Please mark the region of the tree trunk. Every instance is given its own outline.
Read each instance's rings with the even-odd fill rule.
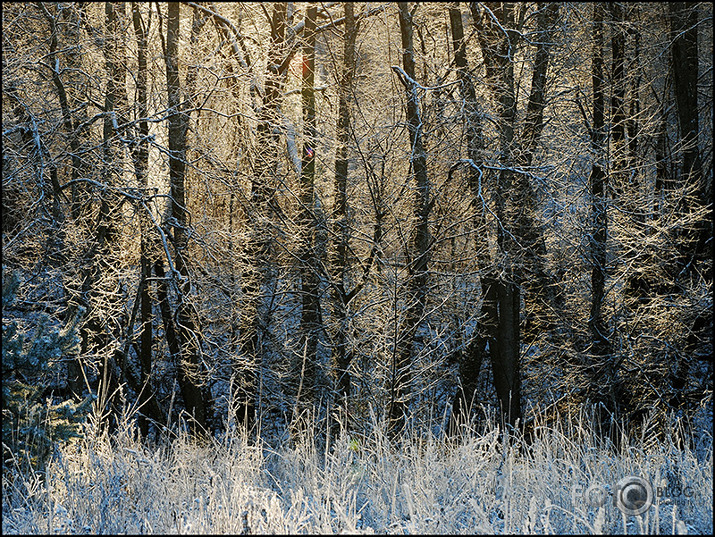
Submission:
[[[516,45],[516,35],[514,31],[514,5],[510,3],[492,3],[484,4],[491,13],[481,14],[476,3],[469,3],[477,29],[489,85],[497,103],[500,141],[500,170],[495,195],[495,214],[499,222],[497,241],[500,250],[507,254],[507,264],[498,276],[494,271],[484,277],[482,283],[484,297],[482,309],[482,321],[488,340],[494,383],[500,403],[502,419],[513,426],[521,417],[520,384],[520,312],[519,287],[523,277],[517,273],[520,247],[515,241],[521,239],[506,231],[512,227],[519,212],[520,192],[516,191],[514,167],[516,100],[514,85],[513,57]],[[514,230],[518,233],[525,226],[517,224]]]
[[[137,138],[132,148],[132,156],[136,179],[142,193],[141,204],[139,208],[140,242],[141,289],[140,294],[141,307],[140,314],[140,336],[139,351],[141,391],[139,397],[139,405],[142,409],[147,408],[159,407],[155,397],[151,376],[153,361],[153,306],[150,291],[150,280],[155,257],[152,253],[156,248],[156,235],[151,233],[151,217],[148,213],[149,209],[150,190],[148,183],[148,161],[149,153],[148,142],[149,130],[147,118],[148,113],[147,68],[148,30],[141,15],[139,3],[131,2],[132,19],[137,45],[137,66],[136,89],[137,93],[136,112],[138,117]],[[148,421],[142,412],[139,422],[143,435],[148,433]],[[157,414],[153,413],[149,416],[160,423],[164,421],[163,413]]]
[[[74,222],[80,222],[87,213],[85,206],[90,199],[89,193],[82,183],[74,183],[78,179],[87,175],[88,167],[81,157],[81,151],[86,131],[77,127],[82,123],[84,118],[80,115],[72,113],[76,109],[80,109],[79,103],[75,101],[66,81],[68,75],[60,71],[58,54],[60,49],[65,48],[58,38],[65,36],[74,45],[79,42],[79,20],[84,16],[82,12],[83,6],[79,4],[67,8],[68,18],[72,21],[66,24],[61,24],[59,11],[55,17],[48,11],[48,7],[41,3],[39,5],[50,25],[50,37],[49,64],[57,68],[52,70],[52,80],[57,92],[64,126],[68,139],[71,151],[71,168],[70,180],[74,184],[70,187],[72,195],[71,212]],[[75,46],[69,46],[67,54],[67,70],[71,73],[75,71],[82,72],[82,66],[81,61],[77,53],[73,52]],[[59,183],[55,182],[53,186],[59,190]]]
[[[627,187],[628,178],[627,159],[625,101],[625,91],[626,87],[624,70],[625,58],[625,32],[623,28],[623,8],[619,2],[609,2],[611,18],[611,50],[612,54],[611,73],[612,90],[611,95],[611,126],[610,130],[612,145],[611,155],[612,169],[610,180],[614,198],[627,200],[629,194]]]
[[[698,57],[698,4],[672,1],[668,5],[671,18],[672,54],[672,69],[680,139],[678,145],[682,155],[679,186],[692,190],[690,195],[683,196],[676,209],[677,213],[687,220],[691,211],[700,210],[709,204],[707,212],[680,234],[677,241],[678,261],[672,272],[675,283],[673,292],[679,294],[684,273],[687,279],[699,281],[712,289],[713,219],[712,194],[712,182],[703,171],[699,148],[698,85],[699,74]],[[693,354],[703,354],[701,349],[711,347],[713,326],[712,314],[699,313],[692,322],[684,356],[680,356],[678,365],[672,376],[671,383],[679,399],[686,380]]]
[[[269,280],[271,241],[272,233],[269,224],[273,196],[271,187],[276,175],[279,156],[279,136],[273,127],[280,122],[278,113],[285,76],[286,23],[287,7],[285,2],[274,3],[271,21],[271,41],[262,102],[257,112],[258,120],[256,144],[257,148],[255,168],[252,178],[250,195],[252,212],[248,239],[245,248],[246,261],[242,275],[243,309],[240,325],[242,360],[234,364],[234,374],[238,388],[234,396],[239,404],[238,422],[250,428],[255,420],[259,371],[263,359],[262,340],[266,319],[263,291]]]
[[[536,213],[537,199],[527,174],[519,174],[516,178],[516,188],[519,205],[516,221],[516,229],[519,241],[525,250],[524,259],[525,274],[522,275],[522,286],[525,302],[524,338],[528,344],[556,327],[556,312],[563,310],[563,301],[555,291],[555,283],[544,267],[547,253],[543,231],[539,225]],[[527,168],[531,166],[544,126],[544,109],[547,102],[546,81],[551,56],[552,34],[559,15],[559,4],[538,2],[537,27],[538,42],[533,67],[531,86],[524,125],[520,137],[520,150],[517,160],[520,165]]]
[[[68,138],[71,152],[70,181],[78,180],[85,168],[79,156],[81,144],[80,133],[77,127],[77,121],[73,119],[71,110],[74,105],[61,75],[59,55],[61,30],[63,26],[58,23],[59,14],[53,15],[44,4],[38,4],[50,26],[49,52],[48,59],[52,69],[52,81],[59,101],[62,117],[62,122]],[[50,254],[49,259],[52,264],[59,266],[65,262],[64,248],[65,244],[64,213],[61,208],[61,187],[56,165],[50,164],[50,181],[46,188],[52,200],[53,232],[48,234],[47,244]],[[82,292],[78,298],[72,300],[72,305],[68,311],[68,319],[75,316],[79,307],[85,308],[84,321],[80,330],[83,344],[79,354],[84,355],[90,338],[86,326],[91,314],[90,303]],[[77,359],[68,361],[68,389],[79,397],[84,388],[81,362]],[[74,194],[82,186],[72,186],[73,200],[70,208],[75,222],[80,218],[79,206],[75,203]],[[78,7],[69,8],[69,18],[78,18]],[[68,38],[73,40],[75,46],[80,36],[70,29]],[[90,270],[88,266],[82,270],[82,282],[86,281]],[[71,64],[77,61],[76,56],[69,54],[67,63]],[[38,144],[37,151],[40,156],[45,152]],[[27,113],[25,108],[16,111],[23,116]],[[67,28],[75,29],[77,25],[67,24]],[[10,95],[15,94],[11,87]],[[94,287],[90,283],[89,288]]]
[[[712,201],[712,184],[707,181],[703,173],[698,138],[699,129],[698,106],[698,45],[697,36],[698,4],[682,2],[668,2],[671,19],[672,45],[671,49],[675,99],[676,103],[682,156],[682,163],[680,171],[680,184],[691,186],[696,200],[703,200],[703,205]],[[688,274],[694,274],[698,270],[705,270],[704,276],[707,282],[712,282],[712,268],[705,269],[706,262],[712,257],[712,240],[713,232],[711,207],[706,218],[701,219],[695,224],[693,229],[683,234],[679,241],[680,261]],[[679,208],[682,214],[686,215],[700,203],[685,196]]]
[[[334,333],[333,350],[333,361],[337,378],[335,406],[339,409],[348,401],[351,390],[351,380],[349,368],[352,359],[347,346],[348,280],[350,236],[347,213],[348,147],[351,127],[350,104],[350,96],[355,69],[355,47],[357,31],[354,15],[354,5],[347,1],[344,5],[345,17],[345,32],[342,73],[338,91],[338,116],[335,169],[335,199],[333,213],[333,229],[335,240],[334,253],[331,262],[333,283],[332,298],[336,329]]]
[[[177,300],[177,329],[176,334],[180,349],[179,359],[176,365],[179,372],[178,380],[188,413],[196,420],[197,427],[191,427],[197,433],[208,430],[208,420],[211,415],[211,398],[209,390],[202,386],[199,378],[201,371],[200,353],[201,349],[200,331],[195,325],[188,302],[191,287],[186,256],[187,240],[186,230],[188,218],[185,195],[186,137],[190,115],[182,110],[182,100],[178,61],[179,55],[179,39],[180,3],[169,3],[166,46],[166,60],[168,103],[169,112],[168,119],[170,198],[169,225],[173,225],[173,242],[176,268],[179,278],[176,282]],[[192,34],[196,34],[201,27],[196,18],[192,27]],[[174,279],[177,275],[171,273],[170,278]],[[166,283],[165,279],[159,281]]]
[[[611,380],[603,376],[607,369],[606,364],[610,361],[611,347],[602,309],[605,292],[607,254],[607,177],[603,169],[605,154],[604,84],[603,31],[603,8],[601,4],[594,4],[593,25],[592,83],[593,89],[593,123],[591,131],[591,144],[595,157],[589,179],[593,228],[590,234],[591,281],[592,293],[589,326],[592,342],[592,352],[586,367],[590,383],[590,400],[609,403],[604,391],[612,387],[604,384]]]
[[[406,284],[406,309],[403,322],[399,326],[394,350],[390,400],[388,410],[388,432],[394,437],[400,434],[404,427],[411,394],[411,366],[414,350],[414,338],[425,308],[428,280],[428,269],[431,241],[428,220],[430,208],[429,202],[430,188],[426,162],[426,155],[423,145],[422,121],[415,78],[415,67],[413,41],[413,23],[407,2],[398,2],[399,16],[403,54],[403,73],[396,71],[405,88],[407,96],[407,119],[411,151],[411,164],[415,185],[415,200],[414,204],[416,224],[412,242],[409,246],[411,257],[408,263],[408,280]]]
[[[302,83],[303,145],[300,184],[300,199],[301,203],[300,218],[301,234],[300,257],[302,311],[301,316],[301,340],[299,362],[302,375],[300,380],[301,392],[297,401],[300,409],[311,411],[316,402],[316,396],[318,335],[321,328],[319,321],[320,316],[318,264],[315,249],[315,235],[317,226],[314,185],[315,179],[315,161],[317,148],[315,98],[314,82],[315,78],[315,32],[317,13],[317,4],[309,3],[306,10],[302,52]]]
[[[482,179],[483,173],[481,169],[484,144],[481,121],[474,85],[469,73],[461,12],[458,2],[452,2],[449,9],[450,24],[455,63],[460,84],[460,96],[464,104],[464,118],[467,141],[467,155],[473,164],[469,168],[468,182],[472,198],[473,221],[477,259],[480,271],[491,265],[487,255],[488,246],[482,233],[485,228],[485,217],[482,205]],[[477,384],[487,340],[483,335],[478,335],[459,356],[458,365],[459,386],[452,403],[452,410],[448,429],[455,434],[462,423],[468,423],[476,392]]]

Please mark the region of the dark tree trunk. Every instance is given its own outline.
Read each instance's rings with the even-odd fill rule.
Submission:
[[[105,27],[104,54],[108,77],[105,95],[105,113],[103,125],[103,156],[102,183],[111,187],[118,183],[118,162],[123,158],[123,148],[119,138],[122,132],[128,110],[128,101],[126,89],[126,60],[125,37],[121,28],[120,18],[125,17],[125,4],[120,2],[105,2]],[[119,212],[122,201],[118,196],[108,193],[102,195],[100,205],[100,222],[97,228],[102,238],[102,245],[96,250],[103,261],[111,259],[112,249],[119,233],[118,226]],[[100,320],[99,325],[104,324],[104,320]],[[117,339],[122,335],[115,334]],[[116,310],[121,307],[117,303]]]
[[[549,3],[537,2],[537,33],[538,37],[536,54],[534,60],[530,94],[527,106],[525,122],[521,137],[522,141],[522,153],[520,159],[524,166],[531,166],[534,154],[538,145],[544,125],[544,111],[547,101],[546,83],[548,69],[550,61],[554,27],[559,17],[560,4],[553,2]]]
[[[709,206],[707,212],[677,237],[678,262],[673,268],[672,275],[675,282],[673,292],[679,294],[683,279],[700,280],[712,288],[713,227],[712,182],[703,171],[699,148],[698,83],[699,76],[698,53],[698,3],[670,2],[668,6],[671,19],[671,65],[679,131],[679,146],[682,157],[678,184],[673,186],[691,188],[692,197],[683,196],[676,209],[678,214],[687,219],[690,212]],[[672,376],[672,385],[677,393],[675,400],[681,399],[681,392],[685,385],[693,355],[702,354],[702,349],[712,348],[713,319],[711,315],[702,312],[692,322],[686,348],[687,354],[680,355],[678,365]]]
[[[623,28],[623,8],[620,2],[610,2],[611,28],[611,50],[612,54],[611,73],[612,90],[611,95],[611,121],[610,136],[612,143],[611,155],[612,169],[610,180],[614,197],[621,199],[628,199],[631,190],[627,186],[628,179],[626,133],[625,94],[626,86],[624,69],[625,61],[625,32]]]
[[[187,230],[188,214],[185,197],[186,137],[190,117],[182,108],[181,84],[179,77],[179,39],[180,3],[168,3],[168,12],[166,51],[166,59],[168,104],[169,112],[168,119],[170,198],[170,217],[173,221],[173,241],[176,269],[181,279],[176,282],[177,300],[177,312],[176,335],[180,349],[176,364],[178,371],[178,380],[187,411],[196,421],[197,427],[192,429],[197,433],[208,430],[208,421],[211,416],[211,400],[210,391],[197,379],[201,374],[201,363],[200,356],[201,348],[200,331],[195,325],[190,305],[188,303],[190,291],[190,278],[187,261]],[[198,33],[202,24],[195,13],[192,36]],[[175,279],[176,274],[170,274],[171,279]],[[165,279],[159,282],[166,283]]]
[[[301,204],[300,219],[301,249],[300,256],[302,312],[301,317],[301,344],[299,348],[301,391],[298,395],[298,407],[309,412],[316,403],[317,355],[320,327],[319,277],[315,246],[317,221],[315,211],[314,186],[315,178],[316,140],[315,91],[314,87],[315,73],[315,32],[317,13],[317,4],[309,3],[306,10],[303,43],[302,87],[303,139],[304,139],[300,182],[300,198]]]
[[[79,39],[78,30],[80,26],[78,21],[82,16],[82,5],[72,6],[66,12],[72,21],[68,24],[59,24],[59,13],[54,17],[43,3],[38,3],[50,25],[49,64],[54,67],[52,71],[52,80],[56,90],[60,106],[64,128],[69,140],[71,159],[70,176],[72,197],[71,212],[73,219],[78,222],[86,215],[86,205],[89,200],[89,193],[81,182],[75,183],[80,177],[84,177],[88,167],[81,157],[81,150],[85,132],[78,128],[83,119],[76,114],[72,114],[75,108],[79,108],[63,78],[65,74],[60,71],[58,54],[62,47],[59,38],[64,35],[63,29],[67,29],[67,38],[75,44]],[[82,68],[80,59],[77,54],[68,51],[67,58],[68,71],[76,70],[81,72]],[[56,179],[53,183],[55,194],[59,194],[59,183]]]
[[[449,13],[455,63],[460,83],[460,96],[464,103],[464,118],[467,141],[467,155],[473,164],[469,168],[468,182],[472,199],[473,221],[475,232],[475,245],[479,267],[482,271],[490,264],[487,254],[488,246],[481,233],[485,225],[484,209],[482,205],[482,154],[484,150],[484,144],[481,121],[474,85],[469,73],[461,12],[456,1],[450,4]],[[452,404],[452,412],[450,416],[449,431],[456,433],[461,423],[468,423],[477,389],[477,384],[487,340],[483,335],[478,335],[459,356],[458,365],[459,385]]]
[[[612,386],[605,385],[611,380],[605,377],[606,364],[610,361],[611,347],[602,309],[605,295],[606,270],[607,212],[607,178],[603,168],[605,155],[605,120],[603,36],[603,8],[601,4],[594,4],[593,27],[592,81],[593,91],[593,117],[591,133],[591,145],[596,156],[592,166],[589,182],[593,228],[590,234],[591,283],[592,291],[590,318],[588,323],[592,341],[591,356],[587,358],[586,370],[590,381],[590,399],[595,402],[610,403],[605,394]]]
[[[668,3],[671,20],[672,45],[671,49],[675,99],[677,111],[682,157],[682,164],[680,170],[680,184],[693,187],[696,202],[686,197],[683,199],[679,208],[681,214],[686,215],[699,204],[705,205],[712,202],[712,184],[708,182],[703,172],[698,139],[699,128],[698,105],[698,43],[697,39],[698,7],[696,3],[676,2]],[[685,232],[679,241],[680,261],[690,275],[697,271],[705,270],[704,276],[707,282],[712,282],[712,268],[705,269],[706,261],[712,257],[712,240],[713,232],[711,207],[706,217],[699,220],[691,230]]]
[[[495,388],[500,402],[502,419],[513,426],[521,417],[520,384],[520,309],[519,290],[521,275],[517,274],[520,245],[514,243],[513,233],[504,231],[514,227],[517,234],[524,226],[515,221],[518,214],[519,193],[514,191],[519,185],[513,169],[515,165],[515,134],[516,98],[514,88],[514,76],[513,57],[516,45],[516,35],[514,31],[514,3],[485,3],[491,13],[482,13],[476,3],[470,3],[486,68],[487,80],[497,103],[497,112],[499,117],[500,157],[501,170],[499,174],[495,195],[495,214],[500,223],[497,233],[497,242],[499,249],[507,254],[508,264],[499,276],[493,272],[485,276],[482,281],[483,294],[482,321],[488,341]]]
[[[347,404],[351,390],[351,380],[349,369],[352,358],[347,347],[348,313],[348,282],[350,235],[347,212],[348,206],[347,200],[348,150],[351,126],[350,105],[350,96],[355,69],[355,47],[357,31],[354,15],[354,5],[347,1],[344,5],[345,17],[345,31],[342,74],[338,90],[338,111],[337,142],[335,166],[335,199],[333,211],[333,230],[335,239],[334,256],[331,262],[333,283],[332,290],[332,298],[336,327],[333,344],[333,360],[337,379],[335,405],[339,408]]]
[[[640,11],[642,7],[637,2],[629,5],[630,13],[628,19],[634,23],[627,31],[627,35],[631,38],[633,52],[626,66],[626,71],[630,76],[629,112],[626,122],[626,127],[628,142],[628,152],[629,170],[634,166],[641,166],[640,143],[642,136],[640,132],[641,97],[640,92],[643,73],[641,66],[641,33],[640,29],[641,21]]]
[[[137,182],[142,192],[141,204],[139,208],[140,238],[141,289],[140,294],[141,307],[140,314],[140,336],[139,351],[141,391],[139,397],[139,405],[142,409],[158,407],[151,378],[153,359],[153,310],[150,289],[150,280],[156,256],[152,255],[157,237],[151,233],[151,218],[148,213],[150,193],[148,186],[148,141],[149,131],[147,117],[148,111],[147,70],[148,27],[142,18],[138,2],[131,2],[132,19],[137,45],[137,76],[136,80],[137,102],[137,137],[132,148],[132,155]],[[148,421],[142,412],[139,422],[140,428],[145,436],[148,432]],[[163,415],[152,413],[151,418],[161,423],[165,420]]]
[[[555,283],[544,267],[547,253],[543,231],[537,222],[537,199],[528,176],[520,173],[515,179],[519,206],[516,218],[516,230],[521,244],[525,249],[524,261],[525,273],[522,277],[522,286],[525,302],[524,338],[529,343],[555,327],[557,312],[563,309],[563,301],[555,291]],[[538,42],[534,61],[530,93],[527,105],[525,122],[520,138],[520,152],[517,159],[520,165],[530,167],[544,127],[544,110],[547,103],[546,80],[550,61],[552,44],[552,34],[559,16],[559,4],[538,2],[537,27]]]
[[[413,23],[408,4],[404,2],[398,2],[404,74],[396,70],[405,88],[407,96],[407,108],[406,112],[411,148],[411,164],[415,185],[415,203],[416,227],[412,244],[408,245],[409,252],[408,279],[406,286],[406,308],[404,320],[399,327],[394,348],[390,398],[388,410],[388,431],[394,437],[400,434],[404,427],[411,394],[411,370],[414,351],[414,338],[424,311],[427,294],[428,274],[431,240],[428,220],[430,209],[429,201],[430,189],[426,160],[426,153],[423,146],[422,122],[415,78],[415,66],[413,40]]]

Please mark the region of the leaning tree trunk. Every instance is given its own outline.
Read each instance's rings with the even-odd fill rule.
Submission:
[[[523,173],[516,176],[516,191],[520,204],[516,218],[516,233],[525,252],[523,263],[525,271],[522,277],[522,290],[525,302],[524,338],[527,344],[555,328],[557,312],[563,309],[563,301],[555,290],[555,283],[545,267],[547,253],[543,231],[538,223],[536,195],[527,174]],[[544,126],[544,110],[547,103],[546,83],[551,54],[553,31],[559,16],[559,4],[554,2],[537,2],[537,42],[532,74],[531,86],[523,128],[520,135],[517,162],[527,169],[531,166]]]

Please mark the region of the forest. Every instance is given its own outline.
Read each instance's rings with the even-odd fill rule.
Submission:
[[[131,494],[107,478],[98,513],[62,510],[84,532],[437,532],[630,532],[624,520],[599,505],[579,522],[558,520],[545,489],[517,501],[496,485],[493,512],[474,495],[462,498],[472,518],[442,505],[443,525],[417,514],[443,500],[416,492],[415,473],[369,497],[364,481],[408,467],[421,473],[434,455],[436,468],[480,466],[499,447],[499,468],[527,456],[532,478],[541,448],[562,449],[574,434],[612,461],[627,456],[635,441],[644,454],[673,448],[664,465],[680,459],[682,482],[702,483],[697,503],[652,520],[635,532],[712,531],[713,4],[690,2],[8,2],[2,6],[2,376],[3,533],[55,532],[60,487],[69,498],[81,475],[98,477],[118,459],[92,474],[91,458],[135,456],[160,473],[159,452],[188,472],[211,458],[202,451],[218,445],[261,479],[273,476],[235,504],[226,520],[202,503],[201,519],[153,519],[146,513],[119,527],[108,518],[113,498]],[[340,500],[296,499],[301,483],[291,464],[323,474],[330,467],[350,472]]]

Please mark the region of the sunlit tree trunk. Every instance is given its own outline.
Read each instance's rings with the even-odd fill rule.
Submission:
[[[242,273],[242,290],[244,296],[240,323],[241,359],[234,364],[234,374],[236,386],[235,398],[239,404],[238,422],[252,428],[255,420],[259,373],[264,354],[263,343],[267,319],[264,290],[270,279],[271,238],[272,232],[269,223],[274,200],[271,188],[275,185],[279,155],[279,136],[274,126],[281,123],[278,114],[287,66],[286,61],[286,34],[287,6],[285,2],[274,3],[270,22],[271,28],[270,46],[262,98],[257,112],[256,145],[257,149],[251,182],[250,201],[251,219],[249,225],[245,254],[246,259]]]
[[[335,190],[335,199],[333,211],[334,252],[331,261],[333,284],[331,293],[335,318],[335,329],[333,337],[333,359],[337,381],[335,406],[340,407],[347,402],[351,391],[351,380],[349,369],[352,358],[348,350],[347,339],[347,322],[349,292],[348,285],[350,234],[347,211],[348,207],[347,190],[348,166],[348,149],[351,127],[350,105],[351,101],[352,83],[355,72],[355,47],[357,31],[354,15],[354,5],[347,1],[344,5],[345,19],[345,30],[342,71],[338,92],[338,116],[334,186]]]
[[[317,224],[314,186],[315,180],[315,164],[317,147],[315,97],[315,31],[317,12],[317,4],[311,3],[306,7],[302,52],[302,85],[303,145],[300,184],[300,243],[301,300],[302,304],[301,317],[301,343],[298,349],[301,375],[299,386],[298,403],[300,408],[309,411],[316,404],[317,356],[320,325],[319,278],[319,269],[315,251],[316,231]]]
[[[166,45],[166,63],[168,102],[168,134],[170,195],[169,214],[166,229],[172,227],[176,274],[170,274],[169,279],[175,283],[177,294],[176,326],[174,332],[177,341],[170,345],[176,352],[172,353],[178,369],[178,381],[187,410],[199,427],[194,431],[207,430],[208,420],[211,416],[211,398],[209,390],[201,383],[201,332],[194,322],[191,307],[188,303],[191,287],[187,256],[187,237],[188,213],[186,205],[185,186],[187,135],[189,116],[183,109],[181,85],[179,75],[180,3],[169,3]],[[203,23],[197,20],[196,12],[191,34],[198,33]],[[167,315],[164,322],[171,324]]]
[[[430,209],[429,201],[430,185],[427,169],[426,154],[423,144],[423,128],[419,98],[419,89],[415,80],[415,66],[413,40],[413,22],[408,3],[398,2],[402,49],[403,73],[396,72],[405,88],[407,101],[406,114],[409,132],[411,155],[410,159],[415,188],[414,208],[416,221],[412,244],[408,245],[408,279],[405,290],[406,306],[403,319],[397,330],[392,366],[390,396],[388,411],[389,431],[394,437],[403,430],[411,396],[412,363],[414,351],[414,337],[424,312],[427,295],[428,274],[431,240],[428,220]]]

